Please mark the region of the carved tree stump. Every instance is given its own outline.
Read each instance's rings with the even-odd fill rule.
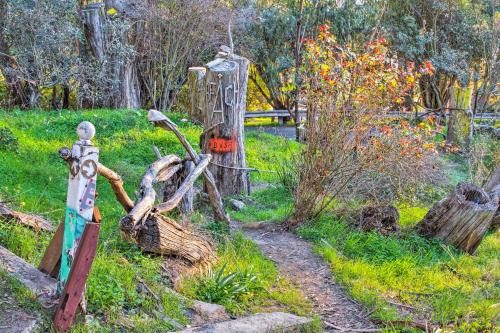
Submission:
[[[400,231],[399,220],[399,212],[395,207],[391,206],[369,206],[362,209],[359,214],[357,223],[359,228],[364,231],[368,231],[375,230],[379,231],[383,235],[387,235],[395,233]]]
[[[246,167],[246,159],[244,145],[244,116],[246,109],[246,95],[249,63],[248,59],[229,53],[219,52],[218,57],[203,67],[196,67],[190,68],[189,76],[190,96],[190,113],[192,118],[203,123],[205,129],[201,138],[201,144],[202,152],[213,156],[209,169],[214,176],[218,190],[222,196],[241,194],[248,190],[248,171]]]
[[[435,204],[429,211],[421,222],[416,226],[416,231],[421,235],[425,237],[437,237],[442,239],[448,244],[450,244],[471,254],[476,250],[485,234],[488,230],[499,205],[499,201],[498,192],[493,192],[489,194],[481,188],[473,184],[464,183],[460,183],[450,195]]]

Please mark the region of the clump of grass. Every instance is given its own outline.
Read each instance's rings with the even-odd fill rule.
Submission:
[[[428,241],[411,232],[386,237],[374,232],[365,233],[351,228],[346,222],[330,216],[324,216],[313,224],[300,229],[299,234],[315,243],[317,251],[330,263],[336,279],[347,286],[352,296],[363,303],[373,311],[372,316],[377,319],[386,320],[404,319],[388,301],[395,301],[407,304],[417,309],[415,315],[423,315],[433,321],[442,325],[453,324],[461,331],[491,330],[495,322],[496,309],[494,305],[500,297],[500,287],[498,283],[500,272],[497,254],[500,247],[500,237],[498,233],[486,236],[475,257],[461,253],[437,241]],[[404,211],[401,218],[410,220]]]

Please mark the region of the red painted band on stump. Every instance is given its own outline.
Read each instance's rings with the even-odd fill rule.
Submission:
[[[217,153],[224,153],[233,152],[237,150],[237,143],[235,138],[228,139],[222,138],[213,138],[209,139],[209,147],[210,151]]]

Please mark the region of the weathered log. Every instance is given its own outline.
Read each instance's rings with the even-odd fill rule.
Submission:
[[[186,178],[172,197],[166,202],[153,208],[156,196],[153,186],[160,178],[164,180],[175,174],[177,167],[181,161],[179,157],[172,155],[168,155],[151,164],[145,173],[141,182],[139,199],[132,210],[120,222],[120,229],[125,237],[136,242],[142,250],[163,255],[171,255],[182,258],[192,265],[197,269],[205,269],[216,257],[214,247],[210,240],[202,234],[179,224],[174,220],[162,215],[161,212],[166,212],[176,207],[184,195],[207,166],[211,156],[201,155],[198,165]]]
[[[399,220],[399,215],[398,211],[395,207],[391,206],[369,206],[361,209],[358,216],[357,227],[364,231],[369,231],[376,230],[383,235],[389,235],[400,231]]]
[[[185,194],[182,198],[179,208],[184,217],[185,218],[189,217],[193,212],[194,190],[192,186]],[[195,167],[194,163],[190,160],[186,160],[184,163],[183,174],[183,178],[185,178],[193,171]]]
[[[429,211],[423,219],[416,227],[416,231],[421,235],[425,237],[437,237],[443,239],[443,241],[467,252],[472,254],[476,250],[485,234],[491,225],[492,219],[498,208],[499,204],[499,194],[497,190],[489,194],[481,188],[473,184],[464,183],[460,183],[450,195],[435,204]]]
[[[177,191],[181,185],[184,180],[193,172],[194,168],[194,164],[190,159],[184,160],[182,165],[175,165],[179,167],[167,180],[163,182],[162,193],[162,202],[168,201],[171,197],[175,196]],[[194,191],[192,186],[187,189],[187,190],[176,207],[183,216],[183,219],[186,221],[188,216],[192,214],[193,209]]]
[[[154,191],[153,186],[157,181],[157,175],[163,170],[174,164],[180,163],[180,158],[175,155],[168,155],[156,161],[149,166],[142,179],[140,186],[140,198],[128,215],[121,219],[120,224],[120,228],[125,234],[130,235],[134,234],[137,223],[143,219],[152,209],[156,196],[155,189]]]
[[[36,230],[40,230],[53,231],[54,227],[50,221],[38,215],[28,214],[16,211],[9,208],[4,203],[0,202],[0,220],[3,220],[7,222],[14,221],[18,223],[32,228]]]
[[[209,238],[198,232],[195,232],[186,227],[179,224],[174,220],[160,214],[154,213],[148,215],[142,226],[137,232],[135,239],[143,251],[159,254],[179,257],[186,260],[191,264],[201,265],[201,268],[205,268],[216,259],[216,255],[213,244],[209,240]]]
[[[154,212],[164,213],[170,211],[178,206],[183,197],[192,187],[195,181],[205,169],[210,161],[211,157],[210,155],[200,155],[200,161],[189,175],[185,178],[183,182],[171,198],[164,202],[154,207]]]
[[[150,110],[148,116],[149,121],[152,122],[154,126],[158,126],[168,131],[172,131],[177,137],[188,153],[195,165],[198,164],[199,157],[187,140],[180,132],[175,124],[167,117],[162,113],[155,110]],[[209,169],[204,169],[203,175],[212,208],[214,212],[214,218],[219,221],[224,221],[228,223],[230,222],[229,215],[225,212],[221,197],[216,185],[215,180]]]

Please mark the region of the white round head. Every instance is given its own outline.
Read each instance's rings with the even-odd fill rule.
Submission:
[[[76,131],[81,141],[82,140],[88,141],[91,140],[94,136],[96,131],[94,125],[88,121],[82,121],[78,126]]]

